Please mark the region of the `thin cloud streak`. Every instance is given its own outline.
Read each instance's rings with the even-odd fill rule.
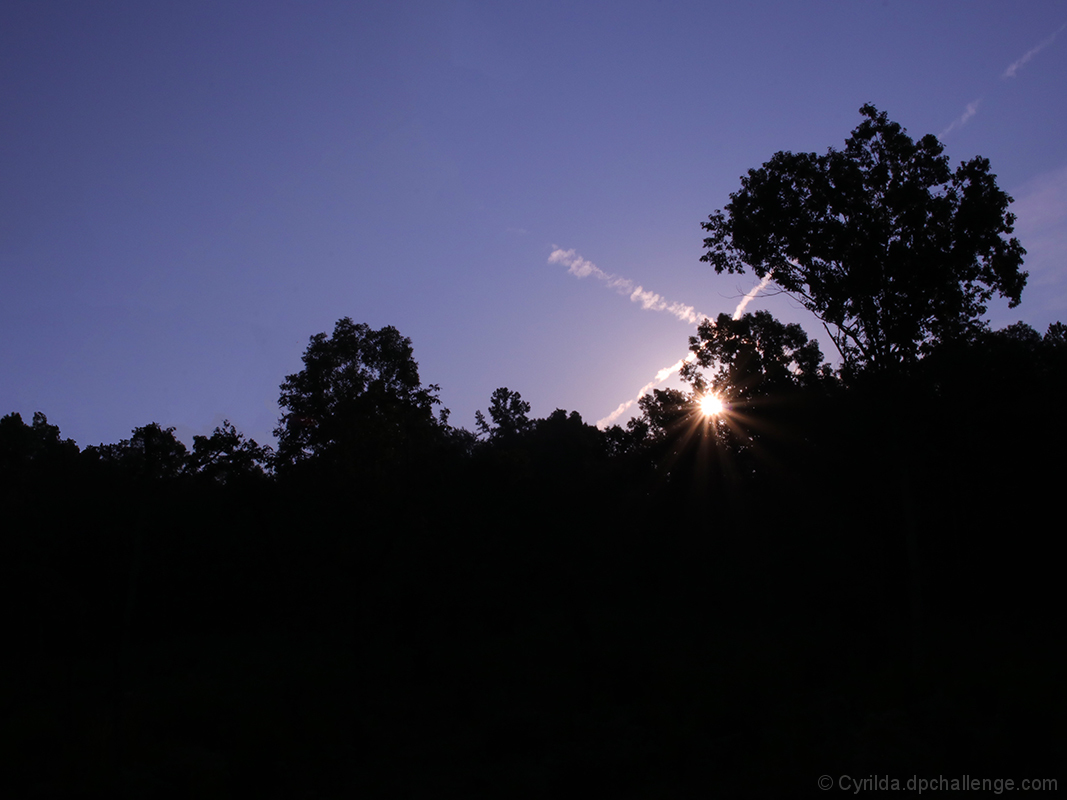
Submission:
[[[1011,210],[1017,215],[1016,233],[1025,244],[1027,251],[1026,261],[1030,279],[1027,290],[1030,294],[1030,300],[1043,309],[1046,316],[1062,318],[1067,311],[1067,292],[1063,288],[1067,275],[1067,164],[1057,169],[1037,176],[1010,193],[1016,198]]]
[[[772,280],[773,272],[768,272],[760,282],[743,297],[734,312],[732,318],[737,321],[740,318],[748,304],[754,299],[769,285]]]
[[[696,356],[693,352],[674,364],[658,371],[655,378],[644,386],[638,393],[636,397],[619,405],[611,414],[597,421],[596,426],[602,430],[610,426],[621,416],[638,402],[640,398],[675,374],[677,374],[685,364],[693,361]]]
[[[967,104],[965,111],[958,119],[954,121],[938,135],[938,139],[943,139],[952,131],[965,125],[976,113],[981,102],[982,98],[979,98]]]
[[[1057,30],[1010,65],[1001,76],[1005,79],[1014,78],[1020,69],[1038,53],[1050,45],[1061,31],[1067,28],[1067,22]],[[964,126],[976,113],[983,98],[979,98],[968,103],[963,114],[940,133],[937,138],[942,139],[955,130]]]
[[[1009,66],[1002,75],[1003,78],[1014,78],[1021,67],[1027,63],[1038,53],[1051,44],[1060,32],[1067,28],[1067,23],[1064,23],[1061,27]]]
[[[576,254],[575,250],[564,250],[557,248],[549,255],[548,263],[553,264],[558,263],[568,267],[568,273],[580,278],[592,276],[620,294],[628,294],[631,302],[640,303],[643,309],[668,313],[682,321],[691,324],[696,324],[707,316],[698,312],[691,306],[681,303],[668,301],[660,295],[634,283],[628,279],[604,272],[593,263]]]

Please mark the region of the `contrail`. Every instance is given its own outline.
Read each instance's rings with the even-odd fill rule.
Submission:
[[[955,129],[964,125],[976,114],[982,98],[979,98],[967,104],[964,112],[961,117],[954,121],[938,135],[938,139],[943,139],[951,132]]]
[[[568,272],[580,279],[592,275],[610,288],[615,289],[619,294],[629,295],[631,301],[639,303],[644,309],[669,313],[684,322],[695,324],[707,316],[695,311],[693,307],[677,302],[669,302],[659,295],[634,284],[631,280],[607,273],[600,269],[596,265],[576,254],[575,250],[564,250],[557,248],[549,256],[548,263],[560,263],[568,267]]]
[[[658,371],[654,379],[641,388],[636,397],[621,404],[608,416],[597,421],[596,426],[602,430],[611,425],[623,414],[633,406],[643,396],[681,370],[684,364],[694,361],[697,355],[691,352],[684,358],[679,360],[674,364]]]
[[[596,426],[602,430],[608,427],[637,403],[641,397],[664,382],[673,375],[679,372],[684,365],[695,360],[696,354],[691,352],[675,363],[658,371],[654,379],[641,388],[634,399],[629,400],[621,404],[609,415],[597,421]],[[731,317],[735,320],[739,319],[747,306],[772,281],[772,273],[768,272],[761,281],[742,298]]]
[[[772,272],[768,272],[763,278],[760,283],[747,293],[742,299],[735,310],[732,317],[735,321],[739,319],[747,306],[756,296],[768,286],[772,279]]]
[[[1067,28],[1067,22],[1057,30],[1006,68],[1001,79],[1014,78],[1020,69],[1041,51],[1052,43],[1060,32]],[[963,114],[938,134],[938,138],[942,140],[953,131],[964,126],[976,113],[983,98],[978,98],[967,104]]]
[[[1008,67],[1002,75],[1003,78],[1014,78],[1020,68],[1028,62],[1038,53],[1053,42],[1057,35],[1067,27],[1067,22],[1048,37],[1030,50]]]

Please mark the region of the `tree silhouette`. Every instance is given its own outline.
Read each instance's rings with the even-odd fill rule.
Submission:
[[[817,342],[810,341],[799,324],[782,324],[768,312],[760,311],[753,314],[746,314],[736,320],[723,313],[714,321],[705,318],[698,327],[698,335],[690,338],[690,348],[696,359],[683,365],[681,376],[691,383],[698,394],[713,392],[725,401],[735,403],[812,386],[833,380],[830,366],[822,363],[822,354]],[[701,370],[716,366],[718,370],[708,379]]]
[[[376,330],[345,317],[337,322],[331,337],[322,332],[313,336],[302,358],[304,369],[285,378],[278,405],[285,410],[275,433],[278,438],[277,465],[282,471],[311,460],[334,469],[379,473],[393,469],[409,458],[414,450],[434,439],[445,424],[433,417],[433,406],[439,403],[437,386],[422,387],[410,340],[391,326]]]
[[[78,447],[71,439],[60,439],[60,427],[49,424],[45,413],[34,412],[32,425],[26,425],[19,413],[9,413],[0,420],[0,474],[10,479],[24,477],[31,473],[36,474],[71,465],[78,456]]]
[[[476,420],[479,433],[491,439],[510,439],[527,430],[530,424],[528,414],[531,409],[530,404],[522,400],[520,393],[501,386],[493,392],[488,412],[493,424],[488,423],[481,411],[476,411]]]
[[[995,292],[1008,299],[1012,307],[1018,304],[1028,275],[1020,270],[1025,249],[1011,235],[1015,216],[1007,211],[1012,198],[998,188],[988,160],[977,156],[951,172],[941,144],[932,134],[914,142],[901,126],[869,104],[859,109],[864,118],[841,150],[830,149],[826,154],[779,152],[760,168],[750,170],[723,210],[716,210],[702,226],[708,232],[703,259],[718,272],[740,273],[749,268],[761,277],[769,276],[822,321],[843,358],[845,370],[894,371],[913,364],[938,343],[969,338],[984,326],[980,319]]]
[[[190,456],[190,471],[213,483],[224,484],[250,477],[264,477],[273,455],[272,447],[259,446],[255,440],[246,439],[228,420],[224,420],[221,427],[216,427],[211,436],[194,436],[193,450]]]
[[[698,414],[698,410],[691,395],[676,389],[653,389],[652,392],[641,397],[637,402],[643,413],[644,421],[650,436],[655,439],[675,432]]]
[[[99,469],[113,472],[138,480],[152,480],[173,479],[185,474],[188,467],[188,451],[184,444],[174,436],[175,427],[162,428],[158,423],[154,422],[133,430],[130,439],[121,440],[118,444],[105,444],[87,447],[84,453],[85,458]]]

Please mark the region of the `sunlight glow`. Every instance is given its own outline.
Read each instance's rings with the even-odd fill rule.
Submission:
[[[712,394],[706,394],[700,401],[700,407],[701,411],[705,417],[711,417],[720,414],[724,411],[724,404],[720,398]]]

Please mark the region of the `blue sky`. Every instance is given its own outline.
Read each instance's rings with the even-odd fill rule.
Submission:
[[[273,443],[279,383],[298,368],[309,338],[345,315],[376,328],[392,324],[412,340],[424,383],[438,383],[454,424],[471,428],[497,386],[519,391],[540,418],[561,407],[601,421],[684,354],[693,325],[666,309],[646,308],[592,273],[580,278],[568,269],[576,257],[665,301],[709,314],[733,311],[751,279],[716,275],[701,262],[702,222],[739,187],[739,177],[780,150],[823,152],[844,142],[869,101],[914,135],[939,134],[953,163],[982,154],[1012,197],[1031,277],[1019,308],[991,307],[994,328],[1022,319],[1040,330],[1067,315],[1067,7],[1057,2],[539,2],[64,2],[6,0],[0,17],[0,413],[42,411],[80,446],[117,441],[152,420],[174,428],[187,443],[226,419],[262,443]],[[812,319],[780,298],[752,303],[817,333]]]

